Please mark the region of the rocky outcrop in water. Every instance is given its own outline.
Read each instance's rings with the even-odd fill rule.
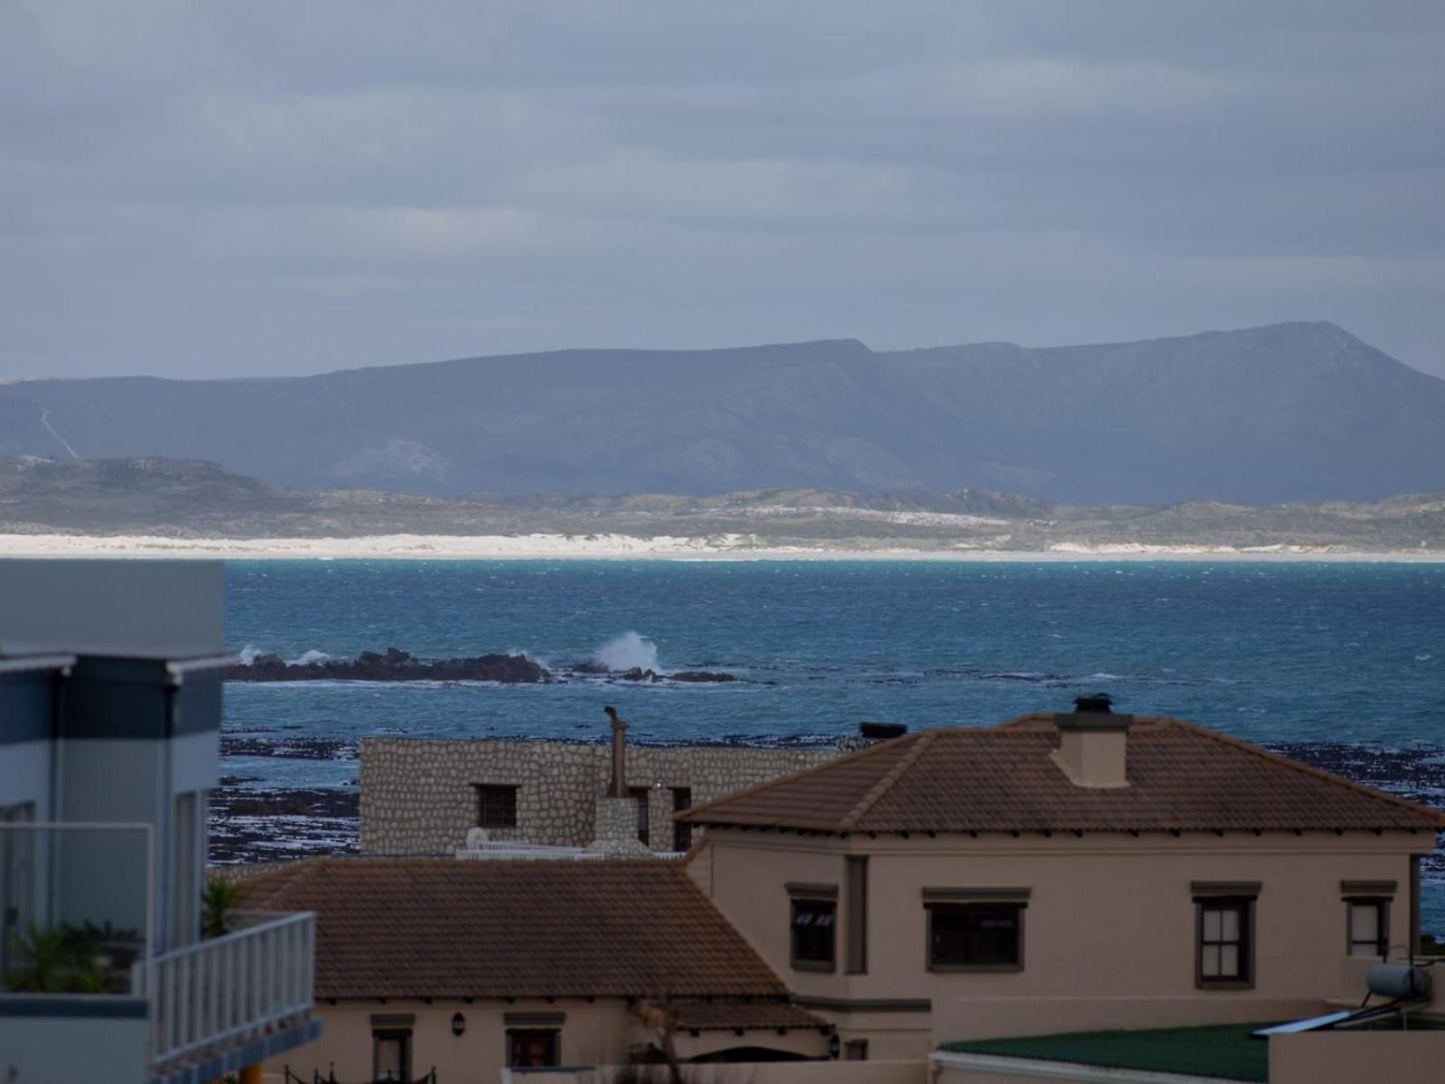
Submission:
[[[660,673],[650,669],[635,667],[630,669],[619,671],[602,671],[610,680],[642,682],[650,682],[669,681],[695,683],[721,683],[738,681],[734,675],[723,672],[701,671],[683,671],[668,673]],[[595,673],[595,670],[586,670],[587,673]]]
[[[383,654],[366,651],[353,660],[326,659],[305,663],[289,663],[277,654],[257,655],[249,665],[234,666],[227,673],[227,680],[252,682],[316,680],[381,681],[486,681],[504,683],[543,683],[553,680],[550,671],[523,655],[487,654],[468,658],[420,660],[393,646]]]

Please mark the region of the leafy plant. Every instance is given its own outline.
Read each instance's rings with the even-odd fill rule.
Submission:
[[[14,946],[21,963],[6,980],[7,989],[18,992],[51,993],[108,993],[123,988],[123,977],[117,976],[109,956],[96,951],[93,945],[81,942],[74,935],[73,928],[64,927],[45,929],[31,922],[25,932],[15,935]]]
[[[1419,954],[1426,956],[1445,956],[1445,938],[1423,931],[1420,936]]]
[[[206,938],[214,938],[223,936],[230,932],[236,924],[240,893],[235,883],[213,877],[207,883],[202,893],[203,914],[202,921],[202,935]]]

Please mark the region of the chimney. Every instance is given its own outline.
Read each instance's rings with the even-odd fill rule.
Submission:
[[[615,708],[607,705],[604,710],[611,720],[612,732],[612,777],[607,796],[617,798],[623,798],[628,796],[625,779],[626,751],[626,737],[627,723],[619,717]]]
[[[1081,787],[1105,789],[1127,787],[1126,765],[1128,732],[1134,716],[1112,713],[1110,697],[1106,694],[1076,698],[1074,714],[1054,714],[1054,721],[1060,737],[1059,744],[1051,756],[1073,783]]]

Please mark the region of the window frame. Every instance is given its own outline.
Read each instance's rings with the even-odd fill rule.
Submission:
[[[1204,990],[1245,990],[1254,988],[1256,977],[1256,959],[1255,915],[1257,897],[1252,895],[1221,895],[1195,896],[1195,974],[1196,988]],[[1204,938],[1205,912],[1210,911],[1236,911],[1238,936],[1234,941],[1218,940],[1207,944],[1222,946],[1233,944],[1237,951],[1238,974],[1207,977],[1204,973],[1204,952],[1206,945]]]
[[[561,1060],[560,1027],[539,1027],[506,1027],[507,1053],[507,1068],[547,1068],[560,1066]],[[518,1044],[538,1038],[545,1038],[550,1047],[550,1060],[546,1065],[522,1064],[517,1060]]]
[[[788,915],[788,948],[790,965],[794,970],[824,973],[836,973],[838,960],[838,885],[788,883],[787,888],[789,900]],[[798,920],[800,909],[810,909],[829,916],[826,925],[827,931],[827,959],[799,955]]]
[[[924,905],[926,911],[925,968],[930,973],[1016,973],[1025,970],[1025,913],[1028,905],[1026,900],[1014,898],[938,898],[926,899]],[[942,961],[936,957],[935,920],[939,912],[960,916],[981,916],[990,912],[996,914],[1006,913],[1012,918],[1014,926],[1014,959],[1010,961]]]
[[[1392,898],[1378,895],[1344,897],[1346,916],[1346,955],[1353,958],[1366,958],[1377,957],[1382,960],[1388,958],[1389,948],[1389,916]],[[1355,940],[1354,931],[1354,916],[1356,908],[1373,908],[1376,913],[1376,936],[1373,942]],[[1355,953],[1356,946],[1372,946],[1374,951],[1366,953]]]
[[[409,1027],[383,1026],[372,1026],[373,1050],[373,1065],[372,1080],[379,1082],[389,1079],[381,1076],[380,1055],[380,1044],[384,1041],[388,1042],[395,1041],[400,1042],[401,1060],[401,1076],[397,1079],[399,1084],[407,1084],[412,1080],[413,1029]]]
[[[475,792],[476,812],[475,819],[477,827],[488,829],[516,829],[518,825],[519,786],[512,784],[484,783],[471,783]],[[508,809],[508,814],[488,820],[486,815],[489,811],[488,801],[502,798],[504,792],[507,796],[501,806]]]
[[[845,860],[845,882],[846,895],[844,944],[845,954],[845,973],[852,975],[868,974],[868,929],[869,855],[846,855]]]

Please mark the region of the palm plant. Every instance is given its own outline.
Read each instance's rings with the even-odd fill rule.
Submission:
[[[213,877],[207,883],[202,893],[203,912],[202,923],[202,936],[206,938],[218,938],[232,931],[236,923],[240,894],[236,885],[221,878]]]

